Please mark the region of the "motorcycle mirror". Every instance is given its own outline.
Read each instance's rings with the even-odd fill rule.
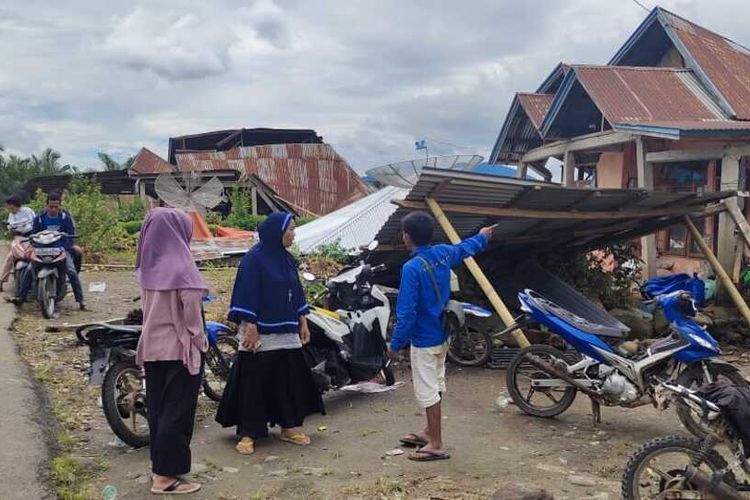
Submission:
[[[378,248],[379,244],[378,240],[374,240],[372,241],[371,241],[367,247],[367,248],[369,251],[373,251]]]
[[[311,282],[316,280],[316,279],[315,275],[309,272],[304,272],[302,275],[303,279],[306,281]]]

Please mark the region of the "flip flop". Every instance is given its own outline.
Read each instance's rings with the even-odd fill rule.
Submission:
[[[446,452],[441,453],[420,449],[408,455],[407,459],[414,461],[421,462],[425,462],[441,460],[449,459],[450,455]]]
[[[428,442],[414,433],[409,433],[400,438],[400,443],[407,446],[419,447],[426,446]]]
[[[254,447],[254,442],[252,439],[248,439],[242,438],[237,444],[235,448],[238,453],[242,455],[250,455],[255,452]]]
[[[305,433],[301,432],[296,432],[291,434],[286,435],[283,433],[280,434],[279,439],[299,446],[308,446],[310,443],[310,439]]]
[[[150,490],[152,494],[159,495],[179,495],[195,493],[201,489],[201,484],[188,482],[181,478],[177,478],[169,485],[163,489],[155,489],[153,486]],[[179,486],[184,485],[190,485],[191,483],[193,487],[188,489],[178,490]]]

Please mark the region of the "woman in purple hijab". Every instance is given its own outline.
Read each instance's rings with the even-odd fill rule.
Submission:
[[[148,213],[143,223],[137,247],[136,266],[136,277],[141,289],[143,316],[143,328],[137,349],[136,362],[145,369],[146,383],[146,400],[150,431],[150,452],[153,476],[152,494],[184,494],[199,491],[201,484],[181,478],[190,471],[191,461],[190,447],[201,377],[203,355],[209,346],[203,329],[202,296],[207,292],[205,284],[194,262],[189,246],[193,231],[191,218],[179,209],[155,208]]]

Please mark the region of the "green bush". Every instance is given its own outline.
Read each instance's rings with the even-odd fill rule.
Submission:
[[[210,231],[213,235],[215,235],[218,228],[218,224],[207,224],[208,227]]]
[[[295,218],[295,222],[297,226],[298,227],[313,221],[318,217],[314,216],[300,216]]]
[[[145,206],[142,199],[139,197],[134,197],[132,200],[119,203],[118,212],[118,220],[123,222],[130,221],[142,220],[145,213]]]
[[[246,230],[255,231],[258,225],[265,220],[266,216],[260,215],[239,215],[231,212],[224,220],[222,223],[223,226]]]
[[[128,220],[130,221],[121,222],[120,225],[129,235],[133,235],[139,232],[141,228],[142,224],[142,220]]]

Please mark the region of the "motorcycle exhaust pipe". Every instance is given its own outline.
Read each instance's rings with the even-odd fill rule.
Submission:
[[[524,358],[530,363],[543,371],[553,375],[575,387],[582,392],[592,398],[598,399],[602,396],[597,392],[579,383],[569,374],[565,371],[549,363],[536,355],[528,355]]]
[[[715,500],[743,500],[743,496],[728,484],[722,481],[718,483],[704,472],[689,464],[685,470],[687,479],[695,486],[699,487],[703,491],[710,494]]]

